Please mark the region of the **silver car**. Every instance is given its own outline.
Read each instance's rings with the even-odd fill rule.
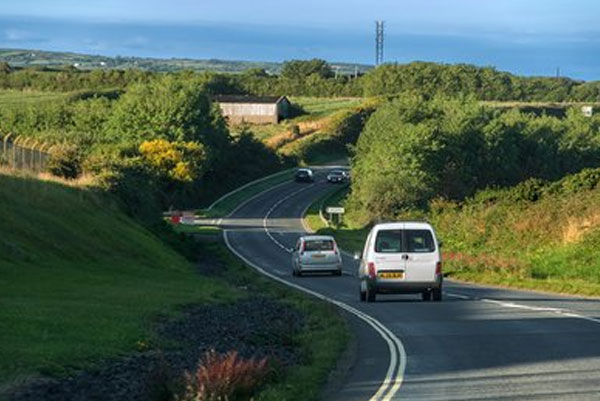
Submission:
[[[298,240],[292,256],[293,276],[300,276],[304,273],[330,272],[338,276],[342,274],[342,260],[339,248],[332,236],[325,236],[312,235],[308,236],[301,236]]]

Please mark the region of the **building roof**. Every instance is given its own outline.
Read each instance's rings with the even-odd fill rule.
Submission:
[[[243,95],[213,95],[213,100],[220,103],[255,103],[274,104],[278,103],[283,99],[287,100],[286,96],[265,96]]]

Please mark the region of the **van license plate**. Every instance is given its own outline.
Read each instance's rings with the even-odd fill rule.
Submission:
[[[383,272],[379,273],[379,275],[380,278],[389,279],[403,279],[404,277],[404,272]]]
[[[323,254],[313,254],[312,257],[315,258],[322,258],[326,256]]]

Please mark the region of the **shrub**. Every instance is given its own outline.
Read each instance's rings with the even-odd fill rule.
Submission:
[[[50,155],[47,166],[47,170],[52,174],[59,177],[71,179],[77,178],[81,172],[81,155],[77,147],[72,145],[65,144],[56,146]]]
[[[259,360],[252,359],[246,360],[240,357],[236,351],[231,351],[224,355],[218,354],[214,349],[207,352],[200,362],[196,371],[185,375],[186,387],[185,394],[177,400],[184,401],[229,401],[247,399],[265,382],[269,372],[266,358]]]

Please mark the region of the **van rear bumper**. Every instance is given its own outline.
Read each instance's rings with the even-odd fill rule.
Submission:
[[[437,280],[432,282],[409,282],[397,280],[373,280],[368,283],[369,287],[377,293],[420,293],[427,290],[438,289],[442,287],[442,276],[439,276]]]

